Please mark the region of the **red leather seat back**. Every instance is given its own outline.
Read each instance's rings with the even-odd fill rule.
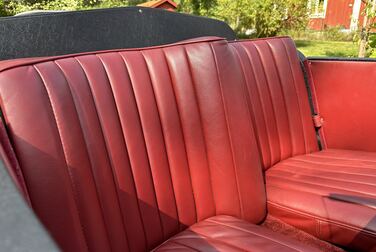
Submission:
[[[232,45],[236,50],[244,73],[247,85],[249,98],[260,149],[262,153],[264,168],[267,169],[280,161],[295,155],[309,153],[318,149],[318,147],[310,112],[308,96],[304,81],[304,77],[302,72],[294,43],[290,38],[281,37],[263,40],[233,42]]]
[[[224,40],[196,42],[148,49],[112,52],[27,61],[19,61],[14,64],[8,62],[0,74],[0,99],[3,112],[30,196],[32,207],[63,249],[69,251],[141,251],[152,248],[186,227],[211,216],[222,214],[237,216],[254,223],[260,222],[265,216],[265,195],[259,155],[246,96],[244,79],[235,53]]]

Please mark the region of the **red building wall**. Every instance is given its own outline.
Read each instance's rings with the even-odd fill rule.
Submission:
[[[341,26],[349,30],[350,26],[352,17],[353,7],[354,0],[328,0],[325,18],[311,18],[309,24],[309,28],[316,30],[321,30],[327,27]]]

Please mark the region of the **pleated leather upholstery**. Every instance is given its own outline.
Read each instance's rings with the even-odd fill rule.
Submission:
[[[376,244],[376,154],[371,152],[329,149],[322,151],[291,158],[280,163],[266,172],[267,191],[269,207],[269,211],[275,216],[322,239],[344,246],[355,251],[375,251]]]
[[[376,166],[374,153],[369,153],[353,151],[333,150],[318,151],[318,146],[311,117],[309,102],[302,71],[293,41],[287,37],[261,40],[232,42],[231,46],[235,49],[245,76],[250,106],[259,146],[262,156],[264,169],[266,169],[266,184],[269,213],[324,240],[358,251],[368,251],[376,248],[375,225],[375,209],[374,205],[376,192],[373,174]]]
[[[156,249],[156,252],[179,251],[194,252],[214,252],[218,251],[231,252],[268,252],[309,251],[314,252],[325,251],[313,246],[308,246],[299,241],[303,239],[290,239],[283,235],[274,232],[261,226],[251,224],[230,216],[216,216],[197,223],[186,230],[180,233]],[[333,249],[329,245],[329,251],[338,251]]]
[[[266,198],[261,166],[265,168],[270,213],[321,238],[343,245],[352,237],[364,229],[367,236],[360,236],[353,247],[357,249],[372,244],[374,237],[368,235],[375,227],[369,217],[375,211],[368,209],[369,199],[359,207],[353,223],[343,222],[343,215],[335,213],[349,213],[353,208],[341,202],[333,205],[333,212],[316,221],[315,211],[324,213],[326,205],[319,203],[336,190],[319,190],[316,184],[330,181],[325,176],[334,177],[342,171],[330,171],[335,160],[325,157],[325,152],[319,152],[310,113],[307,94],[295,47],[291,39],[283,38],[228,43],[219,38],[209,38],[160,47],[92,53],[50,58],[17,60],[0,63],[0,103],[11,142],[21,168],[32,207],[64,251],[145,251],[156,248],[162,250],[283,251],[310,251],[310,247],[256,226],[264,219],[266,214]],[[335,232],[325,230],[315,233],[315,224],[324,220],[339,223]],[[367,189],[368,195],[374,196],[370,182],[359,178],[356,183]],[[310,158],[318,155],[326,160],[306,166]],[[357,157],[357,152],[341,152],[344,159]],[[343,191],[354,191],[351,183],[341,183]],[[357,232],[343,234],[343,223]],[[362,166],[363,160],[348,161],[353,166]],[[290,168],[299,158],[305,160]]]
[[[0,94],[1,104],[12,142],[25,178],[33,209],[63,249],[69,251],[143,251],[151,249],[194,223],[216,215],[230,215],[258,224],[266,215],[266,202],[260,160],[245,91],[245,83],[235,53],[224,40],[197,42],[139,50],[118,51],[21,62],[0,72]]]
[[[318,150],[318,146],[311,117],[308,97],[304,81],[304,77],[302,72],[294,43],[291,39],[282,37],[283,38],[274,38],[235,42],[231,44],[235,49],[245,76],[251,109],[252,111],[258,142],[262,155],[264,168],[267,169],[279,162],[293,156],[309,153]]]

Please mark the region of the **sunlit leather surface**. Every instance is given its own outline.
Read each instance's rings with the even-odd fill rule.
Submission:
[[[311,82],[317,111],[322,117],[324,122],[321,130],[323,139],[328,148],[369,151],[376,152],[376,121],[375,117],[376,101],[375,97],[376,89],[375,81],[376,77],[375,67],[376,62],[366,62],[358,61],[354,62],[348,61],[320,61],[316,60],[309,63],[309,70],[312,78]]]
[[[264,228],[236,218],[228,216],[216,216],[198,223],[170,239],[155,250],[159,252],[170,251],[239,251],[258,251],[262,252],[275,251],[322,251],[315,248],[305,246],[296,240],[288,239],[284,236],[277,234],[270,230]]]
[[[336,151],[329,150],[322,152],[318,152],[318,143],[314,129],[303,73],[292,40],[286,38],[235,42],[231,45],[236,49],[245,75],[250,106],[253,112],[255,128],[266,174],[267,197],[269,204],[269,212],[273,215],[322,239],[357,250],[367,251],[376,244],[376,214],[375,207],[370,208],[357,201],[350,203],[344,203],[342,199],[351,197],[351,193],[362,187],[367,187],[366,201],[376,202],[376,181],[374,176],[376,169],[376,155],[369,154],[371,160],[367,165],[369,169],[363,169],[364,163],[361,157],[368,154],[361,152],[340,150]],[[334,102],[337,92],[331,87],[326,88],[321,82],[321,92]],[[347,124],[343,127],[332,117],[332,130],[340,132],[347,129]],[[320,194],[313,193],[323,180],[329,186]],[[346,167],[346,175],[341,170],[341,164],[351,161],[351,165]],[[345,111],[331,106],[333,115]],[[336,186],[332,184],[339,184],[343,190],[341,194],[336,193]],[[355,133],[347,135],[342,135],[342,140],[351,139]],[[325,69],[317,70],[320,76],[324,75]],[[363,118],[357,123],[367,124],[367,120]],[[341,197],[341,200],[328,199],[328,197]],[[340,180],[342,176],[346,176],[345,180]],[[329,206],[323,201],[330,201]],[[297,162],[298,158],[305,160]],[[350,212],[352,217],[348,218]],[[333,158],[338,155],[338,159]],[[316,160],[311,163],[311,159]]]
[[[68,251],[144,251],[156,248],[162,250],[175,249],[214,250],[245,249],[267,251],[295,250],[310,251],[315,249],[257,225],[266,218],[267,199],[270,213],[322,239],[355,249],[370,248],[374,243],[374,204],[376,191],[372,178],[376,165],[373,160],[364,165],[363,152],[339,151],[333,154],[352,164],[346,165],[328,156],[329,150],[319,153],[303,77],[292,39],[284,38],[227,43],[219,38],[207,38],[166,46],[133,50],[124,50],[49,58],[18,60],[0,63],[0,100],[9,135],[24,177],[33,209],[61,247]],[[306,160],[316,155],[320,157],[320,163],[307,165],[306,161],[290,166],[298,158]],[[359,188],[363,188],[369,198],[350,197]],[[335,202],[328,207],[323,205],[323,194],[326,201]],[[340,175],[342,168],[348,173],[355,176]],[[266,190],[264,185],[263,169],[266,173]],[[318,194],[318,181],[324,189]],[[342,190],[332,187],[338,182]],[[341,181],[342,176],[353,183]],[[322,219],[332,224],[324,226]],[[351,221],[345,215],[351,213]]]
[[[278,164],[266,172],[266,177],[268,201],[268,209],[271,214],[318,237],[356,250],[369,251],[376,248],[376,199],[375,195],[376,181],[376,153],[328,149],[327,150],[306,155],[293,157]]]
[[[222,214],[236,216],[252,223],[260,223],[266,215],[266,200],[259,155],[253,130],[251,119],[242,87],[244,83],[235,56],[225,41],[219,40],[212,42],[191,42],[187,44],[151,49],[95,54],[50,60],[26,66],[14,67],[0,74],[0,93],[3,110],[25,178],[34,210],[63,249],[71,251],[142,251],[154,248],[165,240],[197,222],[213,216]]]
[[[261,151],[264,168],[267,169],[280,161],[295,155],[304,154],[319,150],[311,118],[311,114],[309,106],[309,102],[302,72],[294,43],[290,38],[280,38],[276,39],[265,39],[236,42],[230,44],[235,48],[246,80],[247,94],[249,98],[249,105],[253,115],[254,123],[259,146]]]

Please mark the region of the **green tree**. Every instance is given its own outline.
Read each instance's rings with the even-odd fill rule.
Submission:
[[[5,9],[5,5],[3,0],[0,0],[0,18],[2,16],[6,16],[7,14]]]
[[[359,51],[358,56],[361,57],[365,57],[371,54],[374,49],[375,47],[376,49],[376,35],[371,32],[376,28],[376,0],[362,0],[365,6],[364,10],[361,14],[362,17],[363,15],[363,22],[362,27],[358,35],[359,47]]]
[[[238,33],[244,33],[246,29],[254,27],[254,12],[252,11],[253,7],[253,2],[255,1],[249,0],[240,0],[236,1],[230,0],[218,0],[217,4],[213,12],[213,16],[224,21],[228,24]]]
[[[36,10],[77,10],[99,8],[106,8],[113,7],[128,6],[129,4],[128,0],[4,0],[0,0],[0,16],[4,12],[5,15],[14,15],[22,12]]]
[[[191,13],[197,15],[210,15],[210,10],[217,5],[217,0],[180,0],[179,9],[179,10],[187,13]]]
[[[297,29],[303,29],[306,27],[308,19],[307,8],[307,0],[286,0],[282,1],[272,0],[239,0],[235,1],[231,0],[218,0],[217,4],[212,13],[213,16],[226,22],[235,30],[240,37],[253,32],[252,36],[257,37],[261,37],[274,36],[284,30]]]
[[[141,3],[146,2],[145,0],[130,0],[128,1],[130,6],[134,6]]]

